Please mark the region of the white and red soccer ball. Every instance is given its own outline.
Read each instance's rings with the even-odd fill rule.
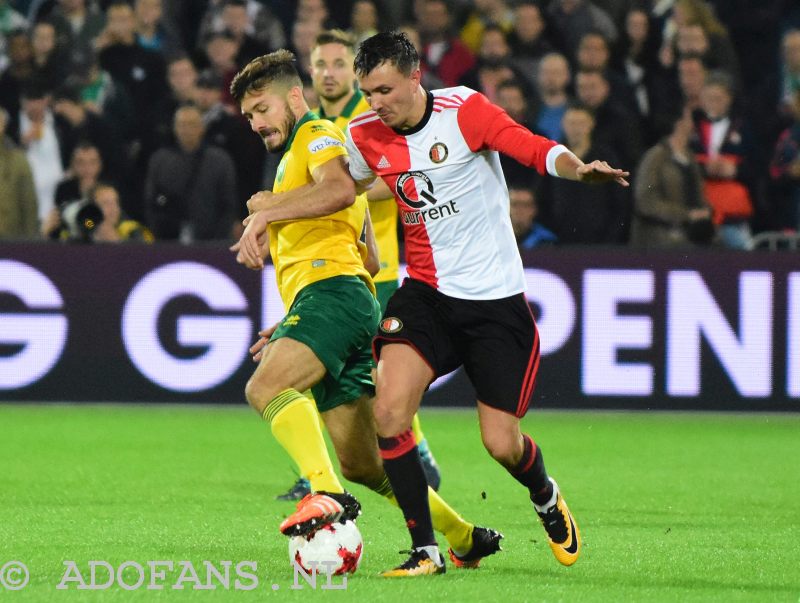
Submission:
[[[295,536],[289,539],[289,551],[290,563],[297,565],[310,575],[316,567],[316,573],[325,575],[329,572],[333,575],[351,574],[355,572],[361,560],[363,551],[363,541],[359,530],[353,521],[349,520],[343,523],[337,522],[325,525],[307,536]]]

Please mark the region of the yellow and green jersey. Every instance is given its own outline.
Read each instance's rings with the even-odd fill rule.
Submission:
[[[397,281],[399,274],[399,254],[397,232],[398,211],[396,202],[392,197],[385,200],[369,202],[369,207],[380,258],[380,271],[374,278],[375,282]],[[330,120],[344,133],[351,119],[369,110],[369,105],[360,91],[356,90],[353,96],[347,103],[339,116],[326,116],[321,106],[318,110],[320,117]]]
[[[299,292],[309,284],[332,277],[346,275],[362,278],[374,294],[374,284],[364,265],[367,252],[365,243],[361,240],[365,221],[367,203],[365,199],[357,197],[355,203],[346,209],[321,218],[281,221],[269,224],[270,251],[275,268],[278,288],[287,311]],[[309,111],[296,124],[286,144],[285,151],[278,168],[273,189],[274,193],[286,192],[314,182],[312,172],[327,161],[346,154],[343,132],[326,120]]]

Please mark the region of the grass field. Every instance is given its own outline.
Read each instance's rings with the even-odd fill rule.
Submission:
[[[292,506],[272,499],[295,479],[288,461],[258,417],[244,408],[0,405],[0,566],[17,559],[29,567],[30,583],[20,591],[0,591],[0,601],[224,600],[475,601],[800,601],[800,416],[529,412],[524,425],[542,446],[550,473],[557,478],[584,536],[583,556],[575,566],[564,569],[553,558],[521,488],[482,451],[473,411],[424,411],[424,427],[443,471],[442,494],[470,520],[505,533],[504,552],[486,560],[479,571],[449,570],[445,576],[399,581],[379,578],[376,573],[401,561],[397,551],[409,547],[400,512],[362,488],[352,487],[366,509],[359,523],[365,542],[365,558],[345,590],[293,590],[285,540],[276,527]],[[124,561],[188,560],[201,569],[203,560],[257,561],[259,586],[251,592],[171,590],[180,570],[167,573],[165,590],[126,590],[117,585],[103,591],[57,590],[68,560],[75,561],[87,579],[89,560],[104,560],[116,567]]]

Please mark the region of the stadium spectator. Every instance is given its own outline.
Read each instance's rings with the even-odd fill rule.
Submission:
[[[562,244],[621,244],[626,242],[630,209],[629,197],[624,189],[609,187],[590,189],[576,182],[559,178],[543,180],[542,208],[546,208],[547,222]],[[595,126],[595,119],[589,108],[573,104],[567,110],[563,119],[566,146],[582,161],[588,162],[598,157],[608,157],[607,161],[613,165],[617,165],[616,155],[611,148],[594,142],[592,133]]]
[[[177,144],[157,150],[150,159],[145,184],[144,194],[148,212],[148,225],[158,239],[177,240],[186,243],[203,240],[218,240],[229,239],[238,225],[238,210],[235,196],[236,186],[235,168],[230,157],[224,150],[204,144],[205,129],[200,108],[189,105],[177,109],[174,118],[174,132]]]
[[[689,145],[694,126],[690,110],[686,109],[682,113],[672,114],[673,125],[668,135],[646,152],[636,171],[633,190],[634,206],[631,228],[630,245],[637,247],[660,248],[686,248],[696,244],[709,243],[713,237],[714,227],[711,221],[711,210],[704,196],[702,172]]]
[[[475,64],[475,57],[459,38],[452,34],[452,17],[447,0],[421,0],[419,11],[419,20],[417,24],[423,44],[422,52],[420,56],[424,69],[430,72],[447,87],[456,86],[462,78]]]
[[[106,27],[97,40],[99,62],[102,69],[110,74],[114,80],[125,92],[131,103],[132,113],[131,128],[129,132],[130,140],[139,151],[136,164],[138,173],[136,179],[140,179],[139,174],[143,171],[147,159],[159,142],[152,126],[163,120],[164,106],[164,91],[166,87],[165,63],[161,55],[147,50],[137,44],[136,37],[136,23],[133,7],[124,1],[115,0],[108,6]]]
[[[70,168],[65,178],[61,180],[56,188],[54,200],[55,206],[54,211],[66,202],[88,198],[91,191],[99,181],[103,168],[103,161],[99,149],[87,140],[78,144],[74,149],[71,155]]]
[[[474,0],[472,8],[468,13],[460,32],[460,39],[472,53],[477,53],[481,47],[486,28],[492,26],[499,28],[504,34],[510,33],[514,25],[515,12],[506,0]]]
[[[251,33],[251,20],[246,0],[226,0],[222,10],[222,22],[225,30],[232,34],[238,45],[238,51],[236,55],[236,63],[240,68],[252,59],[268,52],[269,47]]]
[[[255,192],[264,188],[263,178],[266,150],[261,140],[253,135],[246,123],[239,115],[232,115],[229,109],[222,101],[221,81],[213,72],[203,71],[197,81],[196,104],[202,112],[205,129],[205,143],[224,150],[229,154],[234,163],[236,170],[238,189],[236,199],[246,199]],[[240,204],[240,217],[244,218],[247,214],[246,205]]]
[[[562,125],[563,116],[571,99],[568,90],[571,79],[569,63],[564,55],[554,52],[546,55],[541,59],[536,76],[538,95],[538,106],[535,111],[533,130],[553,140],[564,141]]]
[[[534,190],[526,186],[518,184],[509,184],[510,211],[511,222],[518,248],[522,250],[528,250],[543,246],[555,244],[558,240],[554,233],[537,222],[538,206]]]
[[[708,71],[701,58],[697,56],[688,55],[678,59],[677,68],[678,87],[682,96],[683,105],[692,111],[700,109],[700,97],[707,75]]]
[[[404,33],[409,39],[414,46],[420,56],[422,56],[423,46],[418,28],[410,23],[406,23],[398,28],[398,31]],[[429,69],[422,63],[420,67],[422,79],[422,85],[427,89],[437,89],[445,87],[443,83],[436,74]]]
[[[52,23],[48,21],[38,21],[31,30],[31,43],[34,72],[34,77],[42,81],[48,82],[51,87],[59,86],[69,74],[69,68],[68,57],[57,44],[56,31]]]
[[[515,80],[506,80],[497,86],[497,104],[506,111],[513,120],[534,132],[539,132],[531,121],[531,115],[528,100],[529,93],[527,87]],[[521,164],[511,157],[501,154],[500,160],[503,171],[509,181],[515,182],[532,189],[538,178],[538,173]]]
[[[356,47],[365,39],[377,33],[379,24],[378,14],[378,10],[373,0],[355,0],[352,7],[350,20],[351,24],[350,31],[354,37],[356,42]]]
[[[9,113],[0,106],[0,239],[23,238],[37,237],[38,229],[37,197],[31,169],[25,154],[5,133],[9,122]]]
[[[775,149],[770,167],[770,174],[772,181],[773,203],[778,206],[779,222],[778,226],[783,229],[789,229],[800,232],[800,86],[794,93],[794,101],[791,107],[794,122],[780,136]]]
[[[6,41],[8,64],[0,76],[0,106],[6,109],[11,116],[15,116],[19,113],[21,92],[24,84],[32,78],[34,73],[31,43],[26,31],[21,29],[12,32],[7,36]]]
[[[121,207],[119,191],[112,185],[108,183],[100,182],[91,192],[90,198],[101,210],[103,214],[103,220],[93,234],[93,241],[102,243],[133,242],[152,243],[155,239],[151,231],[139,222],[131,219],[124,214]]]
[[[104,177],[117,181],[122,180],[128,167],[124,151],[120,152],[122,142],[109,122],[103,115],[88,110],[81,101],[80,87],[69,81],[53,94],[53,112],[62,118],[66,127],[62,130],[64,153],[70,157],[81,142],[91,143],[98,151],[105,167]]]
[[[710,37],[700,24],[690,24],[679,27],[676,37],[676,47],[678,56],[700,56],[707,67],[712,70],[722,70],[730,75],[736,91],[741,88],[738,60],[729,42],[725,44]]]
[[[793,116],[796,94],[800,89],[800,29],[791,29],[785,33],[782,39],[782,60],[778,90],[778,100],[777,105],[781,113],[787,116]]]
[[[317,37],[324,28],[317,21],[311,20],[304,21],[298,20],[293,25],[291,36],[291,41],[294,52],[297,58],[297,63],[300,74],[304,81],[310,81],[310,76],[309,67],[311,63],[310,55],[315,41]]]
[[[618,35],[617,27],[607,13],[589,0],[551,0],[547,10],[555,33],[562,45],[561,49],[573,60],[581,38],[590,31],[600,31],[612,44],[616,42]]]
[[[743,119],[732,112],[734,97],[733,83],[728,74],[715,72],[708,75],[700,96],[700,110],[695,112],[695,129],[692,139],[692,147],[703,170],[705,182],[705,193],[714,211],[713,220],[719,227],[720,239],[724,246],[737,249],[748,249],[751,241],[751,231],[749,220],[753,215],[752,195],[749,187],[753,178],[750,155],[751,151],[748,128]]]
[[[189,103],[194,101],[197,93],[197,86],[198,74],[196,66],[188,56],[184,55],[174,58],[167,63],[167,81],[171,96],[171,114],[174,114],[174,109],[183,104]]]
[[[135,0],[136,34],[137,44],[143,48],[161,54],[167,62],[177,56],[181,56],[185,52],[179,34],[164,17],[162,0]]]
[[[105,18],[103,14],[94,8],[94,3],[87,4],[86,0],[58,0],[58,3],[49,14],[39,13],[38,19],[46,18],[54,24],[57,32],[57,44],[59,48],[67,49],[70,53],[70,61],[74,63],[93,50],[95,39],[103,31],[105,24]]]
[[[152,243],[155,239],[151,231],[137,221],[131,219],[125,215],[121,208],[119,192],[112,184],[101,181],[87,191],[84,200],[95,204],[102,214],[102,220],[88,234],[80,235],[70,231],[68,225],[61,219],[65,213],[54,208],[45,221],[42,229],[44,236],[50,239],[64,241],[73,240],[80,240],[85,242],[104,243],[137,242]]]
[[[244,34],[252,38],[259,47],[271,50],[285,47],[288,41],[283,25],[274,13],[269,3],[260,2],[256,0],[245,0],[244,5],[244,16],[242,14],[239,1],[232,3],[234,10],[228,9],[229,4],[228,0],[211,0],[206,2],[207,6],[200,25],[198,39],[202,41],[213,31],[230,30],[238,37]]]
[[[642,149],[640,119],[628,109],[624,102],[611,97],[611,87],[605,75],[599,71],[579,71],[575,77],[576,99],[594,113],[594,120],[592,137],[597,143],[615,151],[614,156],[619,158],[620,165],[635,166],[641,157]]]
[[[0,0],[0,74],[8,67],[9,61],[7,55],[7,36],[13,32],[19,30],[28,30],[28,22],[23,15],[8,4],[8,0]]]
[[[644,118],[642,135],[648,145],[655,144],[659,129],[654,123],[659,115],[664,115],[670,113],[668,105],[673,104],[672,91],[675,86],[674,81],[663,69],[658,59],[658,50],[660,43],[660,37],[648,13],[642,7],[635,7],[626,12],[624,28],[619,42],[617,55],[613,60],[633,95],[636,111]]]
[[[36,189],[38,210],[40,219],[44,219],[54,204],[55,189],[63,174],[66,155],[63,146],[63,132],[66,125],[52,113],[50,92],[45,84],[37,81],[31,81],[22,89],[21,110],[17,120],[12,120],[9,133],[24,149],[33,174]]]
[[[531,0],[525,0],[515,5],[514,10],[513,28],[508,34],[507,39],[516,62],[525,73],[533,74],[537,72],[539,60],[547,54],[553,52],[555,48],[549,37],[548,28],[538,4]]]
[[[601,71],[610,85],[610,97],[633,112],[638,111],[632,88],[628,84],[625,78],[611,66],[611,51],[608,42],[600,32],[594,31],[589,31],[580,38],[576,54],[576,72],[583,71]]]
[[[493,102],[497,103],[497,88],[502,82],[512,79],[525,82],[527,87],[532,85],[527,76],[514,65],[513,58],[504,33],[498,26],[489,25],[484,28],[483,37],[475,67],[463,75],[460,83],[482,92]]]

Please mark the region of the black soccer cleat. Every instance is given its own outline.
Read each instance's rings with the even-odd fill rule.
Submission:
[[[475,526],[472,533],[473,543],[471,550],[463,556],[458,556],[451,547],[448,552],[450,558],[456,568],[473,569],[478,568],[482,558],[489,556],[501,550],[500,541],[504,536],[500,533],[491,529]]]
[[[283,494],[276,496],[276,500],[283,501],[298,501],[302,499],[311,492],[310,481],[303,477],[299,477],[295,483],[290,487],[288,491]]]

